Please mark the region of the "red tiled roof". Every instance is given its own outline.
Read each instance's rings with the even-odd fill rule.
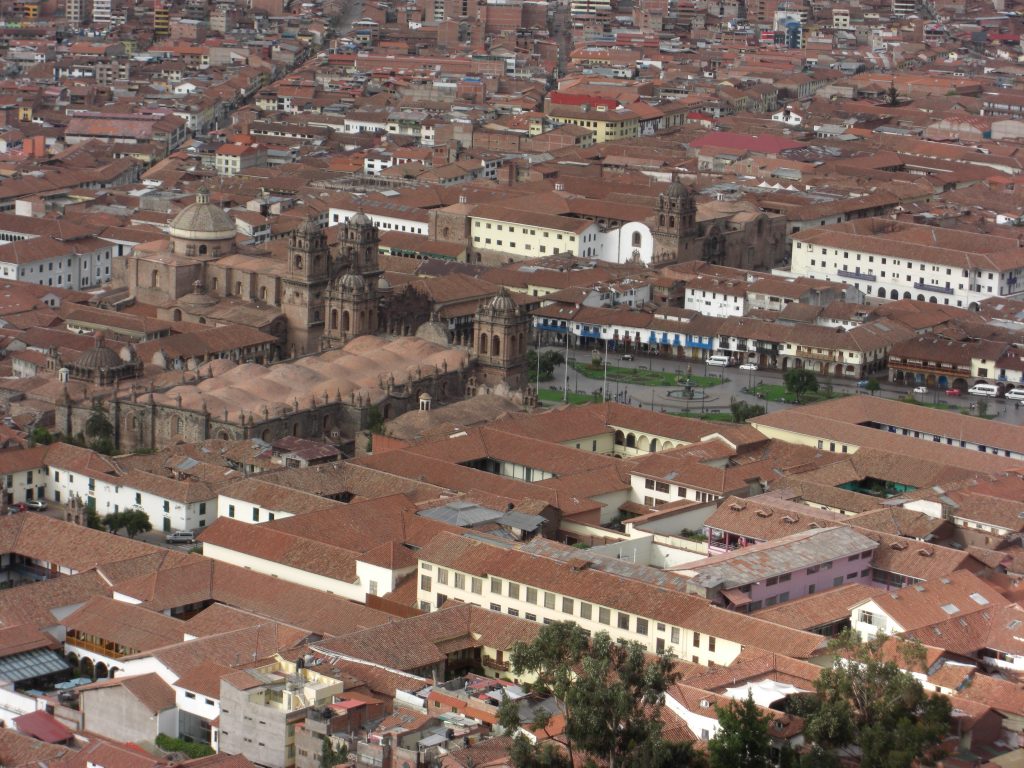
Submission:
[[[44,742],[52,744],[57,744],[66,742],[74,736],[73,732],[52,715],[42,710],[38,710],[13,718],[13,722],[18,731]]]

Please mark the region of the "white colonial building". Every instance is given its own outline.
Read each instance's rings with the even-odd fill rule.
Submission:
[[[976,310],[983,299],[997,297],[1024,297],[1024,251],[1016,237],[999,234],[985,234],[872,218],[831,225],[794,234],[792,238],[791,265],[788,270],[774,270],[777,275],[809,277],[854,285],[868,297],[891,300],[910,299]]]

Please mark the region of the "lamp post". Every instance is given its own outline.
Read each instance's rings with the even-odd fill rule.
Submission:
[[[604,372],[602,391],[602,397],[604,402],[607,402],[608,398],[607,384],[608,370],[608,340],[605,338]]]
[[[568,366],[569,342],[569,335],[567,331],[566,336],[566,343],[564,361],[564,372],[563,395],[563,402],[568,402],[568,374],[569,370]]]

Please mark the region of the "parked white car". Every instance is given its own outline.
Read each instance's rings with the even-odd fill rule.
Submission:
[[[712,366],[728,367],[731,363],[731,360],[728,356],[720,355],[709,356],[707,360],[707,365]]]
[[[758,366],[754,363],[747,363],[739,365],[739,370],[750,371],[758,371]]]
[[[1005,398],[1012,400],[1024,400],[1024,388],[1014,388],[1010,390],[1005,394]]]
[[[927,394],[928,390],[926,386],[918,386],[913,389],[913,394]]]

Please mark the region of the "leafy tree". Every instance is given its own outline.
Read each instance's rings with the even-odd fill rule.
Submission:
[[[566,717],[569,718],[568,692],[574,681],[574,667],[578,665],[588,650],[588,637],[584,630],[572,622],[555,622],[543,626],[535,639],[530,644],[518,643],[513,647],[510,659],[511,666],[517,675],[530,674],[536,677],[531,689],[541,693],[555,695],[567,708]],[[573,747],[571,739],[567,738],[567,747],[571,764],[573,762]]]
[[[384,428],[385,420],[383,414],[377,406],[373,405],[367,410],[367,430],[373,434],[384,434]]]
[[[113,453],[115,447],[113,442],[114,428],[108,417],[106,410],[102,402],[96,400],[92,407],[90,415],[85,424],[85,435],[89,440],[89,447],[99,452],[108,454]]]
[[[109,532],[116,534],[120,530],[124,528],[128,537],[134,539],[138,534],[152,530],[152,524],[144,510],[138,507],[131,507],[123,511],[107,514],[102,518],[102,522]]]
[[[894,106],[898,105],[899,96],[899,92],[894,83],[894,81],[885,92],[886,96],[886,100],[889,105]]]
[[[927,694],[918,681],[893,658],[882,653],[887,637],[883,634],[864,642],[853,632],[848,631],[833,640],[831,646],[837,657],[832,667],[823,670],[815,684],[816,694],[809,699],[804,699],[797,712],[806,718],[805,734],[817,753],[841,750],[853,745],[860,747],[860,763],[863,768],[909,768],[927,755],[947,732],[951,710],[950,702],[945,697]],[[901,641],[897,651],[904,667],[911,668],[923,665],[923,652],[919,645]],[[821,761],[807,764],[828,765]]]
[[[93,404],[90,415],[85,424],[85,433],[88,438],[110,438],[113,434],[113,426],[109,419],[105,408],[102,402],[97,400]]]
[[[152,530],[152,525],[148,515],[144,510],[138,507],[131,507],[123,512],[123,524],[126,530],[128,537],[134,539],[138,534],[150,531]]]
[[[661,733],[660,713],[666,691],[677,679],[670,656],[660,655],[651,660],[639,643],[615,642],[604,632],[598,633],[589,644],[586,633],[572,622],[556,622],[542,627],[536,639],[530,644],[517,644],[512,650],[511,663],[516,675],[535,674],[537,679],[533,689],[551,693],[562,701],[566,717],[565,739],[570,764],[574,764],[574,752],[582,751],[614,768],[683,767],[697,763],[691,751],[666,742]]]
[[[787,391],[795,395],[798,404],[802,395],[808,392],[817,392],[819,388],[817,377],[813,372],[803,368],[793,368],[786,371],[784,375],[784,384]]]
[[[537,381],[539,367],[539,381],[548,381],[554,378],[554,368],[558,365],[565,363],[565,358],[561,353],[555,350],[549,350],[540,354],[538,367],[538,356],[536,350],[530,349],[527,355],[527,366],[532,380]]]
[[[710,768],[769,768],[774,765],[771,753],[771,740],[769,730],[772,719],[768,714],[761,711],[753,700],[752,692],[748,690],[748,697],[742,701],[734,701],[726,708],[716,707],[719,729],[708,745]]]
[[[36,426],[32,431],[30,435],[30,439],[33,444],[40,445],[47,445],[52,444],[55,440],[54,436],[44,427],[40,426]]]
[[[348,758],[348,748],[346,744],[342,743],[339,748],[335,748],[332,741],[327,735],[322,738],[321,754],[319,761],[320,768],[332,768],[340,763],[346,762]]]
[[[645,741],[627,755],[620,764],[620,768],[703,768],[708,764],[702,752],[695,751],[691,742],[671,741],[660,738]]]
[[[111,533],[116,535],[119,530],[124,527],[124,517],[122,512],[115,512],[102,516],[102,525]]]
[[[734,422],[741,423],[750,419],[762,415],[766,412],[763,406],[748,403],[742,400],[736,400],[730,404],[730,409]]]
[[[512,744],[509,750],[509,758],[514,768],[568,768],[570,764],[558,747],[549,741],[533,742],[519,730],[521,723],[518,704],[506,696],[499,708],[499,723],[507,734],[512,734]],[[534,721],[531,725],[534,731],[546,729],[549,721],[549,714],[543,710],[539,710],[534,713]]]
[[[90,497],[86,500],[85,507],[85,517],[87,527],[94,529],[101,529],[105,525],[96,511],[96,507],[95,498]]]
[[[879,382],[876,377],[869,377],[866,387],[867,391],[873,395],[879,391],[881,387]]]
[[[658,752],[662,741],[660,713],[666,691],[678,678],[678,673],[673,672],[671,656],[661,655],[649,661],[643,646],[635,642],[614,642],[606,632],[600,632],[594,638],[588,653],[583,657],[578,675],[569,689],[565,701],[569,714],[566,725],[567,734],[579,748],[607,762],[610,768],[623,765],[635,751]]]

